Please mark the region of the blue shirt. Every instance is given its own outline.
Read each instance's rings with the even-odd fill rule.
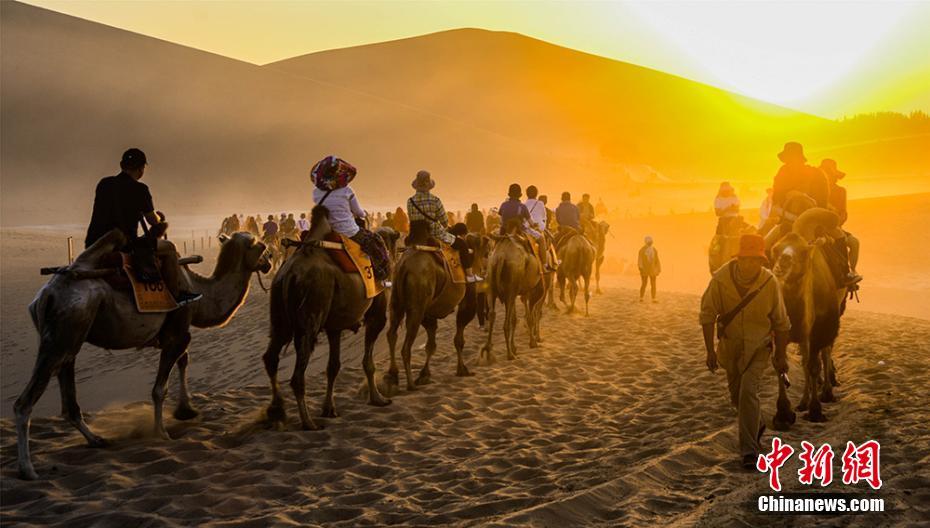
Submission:
[[[502,203],[499,209],[499,213],[501,220],[500,233],[504,235],[507,224],[510,219],[519,218],[525,220],[529,220],[530,216],[526,206],[517,199],[509,199]],[[521,221],[521,226],[523,225]]]
[[[556,217],[557,223],[561,226],[568,226],[580,230],[580,213],[578,207],[570,202],[562,201],[556,210]]]

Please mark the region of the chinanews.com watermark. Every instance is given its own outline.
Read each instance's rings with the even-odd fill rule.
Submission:
[[[839,460],[841,473],[834,484],[834,450],[829,444],[823,444],[819,448],[806,441],[801,441],[801,451],[797,454],[802,464],[797,473],[798,483],[818,491],[806,493],[782,493],[780,469],[795,453],[795,449],[774,436],[771,451],[758,456],[756,470],[767,475],[769,487],[776,494],[763,494],[758,497],[756,507],[761,514],[859,514],[885,511],[885,503],[883,498],[858,492],[846,493],[836,493],[826,492],[826,488],[832,485],[856,486],[865,483],[874,491],[880,490],[882,484],[880,468],[880,443],[871,439],[858,445],[849,440]]]

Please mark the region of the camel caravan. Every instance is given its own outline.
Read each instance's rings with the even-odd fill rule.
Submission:
[[[832,389],[838,385],[832,351],[848,299],[857,298],[862,277],[856,272],[859,243],[855,236],[841,228],[847,219],[846,190],[837,184],[845,175],[830,158],[823,160],[819,167],[809,166],[800,143],[788,142],[777,158],[783,163],[761,208],[758,228],[747,224],[739,213],[740,202],[729,182],[722,183],[714,204],[719,223],[708,253],[712,279],[702,299],[701,320],[704,330],[708,369],[715,371],[719,362],[726,370],[733,404],[738,411],[740,449],[745,467],[755,467],[764,426],[759,408],[758,387],[768,356],[779,376],[779,392],[772,424],[777,430],[787,430],[797,419],[787,395],[788,387],[786,345],[797,342],[806,380],[797,410],[806,411],[805,418],[815,422],[826,421],[822,403],[836,401]]]
[[[181,258],[167,237],[166,216],[155,209],[148,187],[140,182],[148,161],[140,149],[126,150],[118,173],[99,182],[84,251],[71,265],[41,270],[52,277],[28,307],[41,340],[33,375],[14,405],[21,478],[37,479],[29,451],[30,413],[54,374],[58,376],[64,415],[93,447],[107,444],[86,425],[76,399],[75,360],[84,342],[108,349],[156,347],[162,351],[152,393],[155,433],[168,440],[162,413],[168,377],[177,363],[180,380],[176,419],[194,419],[186,378],[192,329],[224,326],[246,300],[252,276],[271,273],[269,342],[262,358],[271,388],[266,418],[272,428],[285,428],[286,412],[277,377],[282,350],[292,342],[297,356],[290,382],[303,430],[319,430],[306,405],[306,372],[319,335],[324,332],[330,345],[322,417],[338,416],[333,390],[341,367],[341,332],[365,328],[363,365],[369,405],[386,407],[400,390],[400,371],[396,356],[400,326],[406,330],[400,348],[407,392],[431,383],[430,360],[437,350],[438,321],[455,314],[456,376],[472,376],[464,358],[464,329],[476,318],[487,334],[478,356],[478,365],[495,362],[493,347],[498,303],[503,306],[503,337],[508,361],[516,358],[517,305],[522,303],[530,349],[540,346],[545,300],[553,307],[555,285],[567,312],[575,312],[580,292],[588,316],[592,273],[597,294],[609,225],[600,219],[587,194],[576,205],[567,191],[553,211],[535,186],[509,185],[507,200],[486,214],[474,204],[464,218],[448,211],[433,190],[437,183],[427,170],[417,172],[406,206],[372,220],[350,185],[359,171],[344,159],[329,155],[311,168],[314,207],[309,213],[272,215],[259,227],[260,215],[225,217],[218,235],[222,243],[213,273],[207,278],[187,268],[202,257]],[[784,430],[796,421],[788,396],[786,346],[798,342],[805,374],[805,386],[799,407],[811,421],[825,421],[822,403],[833,401],[833,387],[838,385],[832,352],[847,298],[858,290],[858,240],[841,228],[846,218],[845,190],[836,183],[843,175],[829,159],[816,168],[807,165],[801,145],[789,142],[778,156],[782,163],[758,227],[749,226],[739,214],[739,201],[729,183],[722,184],[714,205],[719,219],[710,257],[712,278],[702,299],[700,315],[710,371],[725,367],[733,405],[738,409],[740,449],[747,465],[755,461],[764,429],[757,390],[768,359],[779,374],[779,394],[773,426]],[[647,277],[659,273],[658,255],[649,236],[639,256],[643,297]],[[375,343],[386,326],[390,365],[379,385],[374,358]],[[426,331],[425,361],[415,379],[412,372],[413,345],[421,326]]]
[[[204,260],[198,256],[182,258],[167,237],[166,215],[156,210],[149,189],[141,180],[148,162],[141,149],[129,149],[122,155],[119,174],[100,180],[83,252],[69,265],[40,270],[51,277],[28,307],[41,341],[33,374],[14,405],[21,479],[37,479],[29,449],[30,413],[54,374],[58,376],[64,416],[80,431],[90,446],[101,447],[108,443],[88,428],[76,399],[75,360],[84,342],[108,349],[156,347],[162,351],[152,392],[155,434],[167,440],[163,411],[168,377],[177,364],[180,383],[175,419],[190,420],[199,414],[191,405],[187,382],[191,328],[221,327],[232,319],[249,294],[252,275],[271,274],[269,343],[262,357],[272,393],[266,413],[269,426],[283,429],[287,419],[277,378],[281,349],[293,342],[297,358],[290,382],[303,430],[318,430],[305,404],[305,374],[319,333],[328,337],[327,387],[321,416],[337,417],[334,387],[341,365],[341,335],[344,330],[365,330],[363,363],[369,405],[386,406],[399,389],[399,374],[396,356],[399,327],[406,323],[401,350],[408,392],[430,382],[430,359],[435,352],[438,322],[455,312],[456,328],[453,344],[458,358],[456,376],[472,376],[464,360],[464,328],[477,317],[489,334],[481,354],[493,362],[491,347],[498,300],[505,306],[504,331],[508,359],[515,358],[516,298],[523,300],[532,348],[541,342],[539,330],[543,302],[557,274],[562,289],[568,281],[572,311],[580,280],[584,283],[586,315],[590,277],[602,258],[606,222],[595,223],[587,196],[576,206],[566,192],[556,212],[549,209],[532,185],[524,204],[520,185],[512,185],[506,202],[486,215],[474,205],[461,223],[431,190],[436,184],[427,170],[418,172],[406,207],[381,216],[373,229],[350,184],[358,171],[346,161],[330,155],[312,167],[314,206],[310,213],[271,215],[259,226],[262,217],[234,214],[224,219],[217,235],[221,243],[214,271],[205,278],[187,267]],[[384,378],[384,394],[375,379],[374,344],[387,325],[391,365]],[[415,380],[411,371],[412,347],[420,326],[427,332],[426,361]]]

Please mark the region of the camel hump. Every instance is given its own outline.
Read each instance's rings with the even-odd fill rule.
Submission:
[[[793,232],[797,233],[809,242],[823,235],[828,235],[834,238],[838,238],[842,236],[839,230],[839,216],[834,212],[827,209],[815,207],[807,210],[800,214],[792,227]]]
[[[71,267],[72,270],[90,270],[99,267],[100,261],[105,257],[116,251],[127,243],[125,235],[118,229],[113,229],[101,237],[79,255],[77,257]]]

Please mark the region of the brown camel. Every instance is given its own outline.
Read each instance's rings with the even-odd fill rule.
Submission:
[[[576,301],[579,288],[578,283],[579,279],[583,280],[584,286],[585,315],[588,316],[588,305],[590,297],[589,288],[592,266],[595,260],[595,249],[585,237],[576,235],[567,240],[558,250],[559,258],[561,262],[558,268],[557,276],[560,301],[565,305],[565,282],[568,281],[570,302],[566,313],[574,313]]]
[[[454,342],[457,354],[457,376],[471,376],[463,360],[464,328],[475,317],[475,283],[454,283],[443,265],[436,257],[436,253],[415,248],[430,243],[428,222],[416,220],[410,223],[410,234],[407,239],[407,248],[396,267],[390,302],[390,323],[387,334],[391,362],[387,380],[388,385],[393,390],[399,385],[399,374],[396,359],[396,348],[398,328],[406,317],[406,331],[401,350],[406,376],[408,392],[415,390],[417,385],[424,385],[430,382],[429,363],[437,347],[435,336],[439,319],[443,319],[459,307],[456,319],[456,331]],[[411,349],[421,324],[427,332],[426,360],[415,382],[412,377],[411,366]]]
[[[825,248],[829,243],[830,233],[837,235],[838,216],[831,211],[820,208],[812,208],[802,213],[793,224],[792,231],[780,239],[773,248],[774,274],[779,282],[791,324],[791,342],[798,342],[805,370],[805,387],[799,410],[807,410],[806,419],[819,422],[827,420],[823,414],[821,402],[834,401],[832,389],[832,348],[839,331],[840,319],[845,307],[845,286],[837,283],[831,270]]]
[[[595,294],[601,294],[600,283],[600,269],[605,258],[606,236],[609,230],[609,224],[605,221],[589,222],[585,227],[585,235],[589,237],[595,248],[594,266],[595,278]]]
[[[520,295],[526,309],[526,321],[530,336],[530,347],[535,349],[540,341],[539,324],[546,291],[538,259],[525,247],[520,230],[520,219],[508,223],[506,234],[497,243],[489,259],[487,280],[490,307],[487,324],[488,330],[487,341],[481,351],[482,356],[486,354],[489,364],[494,361],[492,340],[496,311],[496,302],[498,298],[505,306],[504,332],[508,359],[516,359],[516,349],[514,337],[517,325],[516,306],[516,298]]]
[[[321,428],[314,423],[307,410],[305,399],[305,373],[319,333],[325,330],[329,343],[329,359],[327,369],[327,388],[322,410],[322,417],[337,417],[333,394],[335,380],[341,367],[340,354],[341,332],[347,329],[358,329],[364,318],[365,336],[363,367],[368,381],[370,405],[386,406],[392,402],[380,395],[374,379],[375,367],[373,356],[374,343],[386,324],[386,297],[383,291],[373,299],[367,298],[364,284],[359,274],[343,272],[319,244],[332,230],[328,218],[329,212],[325,207],[317,206],[311,211],[311,228],[300,247],[290,258],[285,261],[272,282],[270,304],[271,333],[269,343],[263,359],[272,390],[272,400],[267,410],[268,419],[273,425],[283,427],[285,422],[284,402],[279,390],[277,379],[281,349],[293,339],[297,357],[291,381],[302,425],[305,430],[317,430]]]
[[[198,302],[170,313],[138,313],[130,293],[116,290],[99,274],[100,260],[125,244],[125,236],[118,230],[113,230],[84,251],[69,268],[69,273],[55,275],[38,293],[28,308],[40,337],[39,351],[32,377],[14,405],[17,432],[20,475],[27,480],[37,478],[29,453],[30,416],[33,407],[46,388],[52,375],[57,373],[61,394],[63,416],[82,433],[90,446],[99,447],[106,445],[106,441],[92,432],[85,422],[76,398],[75,360],[84,341],[105,349],[139,348],[157,343],[161,351],[158,371],[152,392],[156,433],[164,439],[170,439],[163,423],[163,407],[168,377],[175,363],[179,364],[180,396],[175,416],[183,420],[197,415],[190,405],[186,374],[191,325],[201,328],[222,326],[231,319],[247,296],[251,273],[268,267],[264,246],[248,233],[238,233],[224,239],[214,272],[210,277],[203,277],[182,267],[180,280],[191,291],[203,292],[204,297]]]

